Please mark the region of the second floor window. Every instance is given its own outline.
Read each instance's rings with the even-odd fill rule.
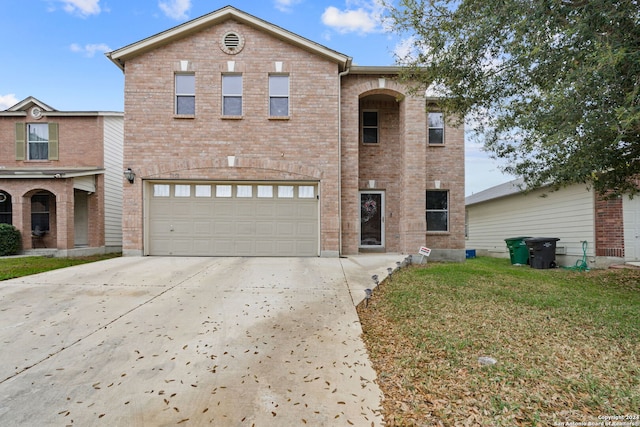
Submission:
[[[41,123],[37,124],[27,124],[27,132],[28,160],[49,160],[49,127],[47,123]]]
[[[283,75],[271,75],[269,78],[269,115],[272,117],[284,117],[289,116],[289,76]]]
[[[242,116],[242,75],[232,74],[234,75],[222,75],[223,113],[224,116]]]
[[[378,111],[362,111],[362,142],[366,144],[371,144],[379,142],[378,135]]]
[[[175,74],[176,107],[175,113],[179,115],[195,115],[195,74]]]
[[[440,145],[444,144],[444,124],[443,113],[439,112],[430,112],[428,115],[428,143],[432,145]]]

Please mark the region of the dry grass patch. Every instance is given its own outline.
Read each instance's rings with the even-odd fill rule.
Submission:
[[[541,270],[513,266],[505,259],[479,258],[460,264],[431,264],[426,267],[410,267],[396,273],[375,291],[368,308],[358,307],[365,339],[385,397],[384,409],[387,426],[531,426],[602,421],[597,416],[638,414],[640,406],[640,271],[625,270],[578,272],[563,270]],[[477,361],[482,355],[494,358],[499,362],[491,366],[481,366]]]

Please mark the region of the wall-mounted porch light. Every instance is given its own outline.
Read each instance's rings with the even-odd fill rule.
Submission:
[[[130,184],[133,184],[135,180],[135,174],[132,170],[131,168],[127,168],[124,172],[124,175]]]

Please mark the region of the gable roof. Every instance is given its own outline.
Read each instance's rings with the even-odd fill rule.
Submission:
[[[492,187],[466,197],[465,200],[465,205],[467,206],[484,202],[520,193],[524,191],[524,181],[521,177],[520,178]]]
[[[123,113],[114,111],[60,111],[48,105],[32,96],[30,96],[5,110],[0,110],[0,117],[22,117],[27,116],[32,108],[36,107],[40,110],[39,113],[44,117],[91,117],[102,116],[123,117]]]
[[[26,111],[27,110],[34,106],[38,107],[44,111],[56,111],[55,109],[32,96],[29,96],[23,100],[5,110],[5,111],[10,112]]]
[[[307,39],[231,6],[225,7],[162,32],[106,54],[108,58],[124,71],[126,61],[137,56],[210,27],[232,19],[263,31],[273,36],[335,62],[340,65],[340,71],[344,71],[350,66],[352,58]]]

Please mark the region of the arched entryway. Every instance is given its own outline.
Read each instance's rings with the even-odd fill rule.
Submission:
[[[41,189],[36,189],[25,194],[26,204],[25,214],[26,220],[25,225],[28,225],[31,234],[32,242],[32,248],[55,248],[57,240],[56,213],[56,196],[49,191]]]
[[[360,192],[359,197],[359,247],[360,251],[366,250],[381,251],[397,250],[398,244],[399,213],[397,208],[401,190],[399,186],[402,154],[401,142],[400,97],[396,92],[382,89],[378,89],[361,95],[359,102],[359,120],[358,163]]]

